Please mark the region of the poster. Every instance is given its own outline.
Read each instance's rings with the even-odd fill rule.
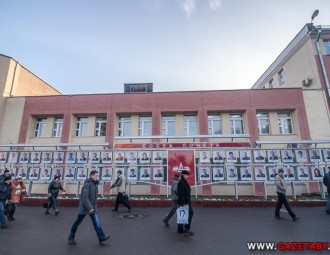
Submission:
[[[189,176],[188,180],[187,180],[190,186],[194,186],[195,184],[195,167],[194,150],[169,150],[168,153],[168,183],[171,183],[171,180],[173,176],[177,173],[181,175],[181,171],[185,170],[189,172]]]

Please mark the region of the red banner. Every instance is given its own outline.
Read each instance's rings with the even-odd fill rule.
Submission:
[[[181,171],[185,170],[189,172],[188,184],[192,186],[195,185],[195,167],[194,150],[169,150],[168,153],[168,182],[170,185],[172,177],[177,173],[181,175]]]

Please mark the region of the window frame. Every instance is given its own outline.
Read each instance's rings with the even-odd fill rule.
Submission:
[[[122,137],[131,136],[132,118],[130,115],[121,115],[123,116],[119,116],[118,125],[118,136]],[[127,129],[129,134],[127,134],[125,133],[125,129],[126,131]],[[128,129],[124,128],[127,126],[125,125],[128,125]]]
[[[46,128],[47,124],[47,117],[36,117],[36,119],[34,129],[34,134],[33,132],[34,137],[38,138],[39,137],[45,137]]]
[[[183,119],[184,123],[184,135],[186,136],[190,136],[197,135],[197,115],[190,114],[188,115],[184,115]],[[193,124],[194,126],[194,131],[193,128]]]
[[[148,115],[141,115],[140,117],[139,115],[139,120],[138,135],[141,136],[151,136],[152,134],[152,116]]]
[[[214,113],[216,114],[211,113],[213,114],[208,114],[208,135],[213,135],[222,134],[222,118],[220,113],[218,114]],[[216,122],[219,122],[219,133],[218,133],[214,131],[216,128],[214,123]]]
[[[323,39],[323,44],[325,49],[326,55],[330,55],[330,39]]]
[[[53,128],[52,137],[60,137],[62,136],[63,122],[63,117],[55,117],[54,119],[54,123]]]
[[[162,115],[162,135],[167,136],[175,136],[176,134],[176,116],[174,115]],[[173,130],[173,134],[169,132],[171,130],[172,124],[174,128]]]
[[[107,117],[105,116],[96,116],[95,120],[95,124],[94,135],[97,137],[101,137],[106,136],[107,121]],[[103,131],[103,126],[105,126],[104,129]]]
[[[230,116],[230,122],[231,134],[237,135],[242,134],[244,134],[244,129],[243,114],[241,113],[231,113]],[[236,130],[236,121],[240,121],[241,125],[241,133],[237,133]],[[235,117],[235,115],[239,115],[241,117]]]
[[[75,132],[76,137],[84,137],[88,135],[88,116],[78,116],[76,121],[76,125]],[[85,127],[86,124],[86,130],[86,134],[83,134],[83,132],[85,129],[82,127]]]
[[[265,112],[257,112],[257,121],[258,134],[261,135],[269,135],[271,134],[270,130],[269,119],[269,113]],[[262,122],[263,121],[265,120],[267,121],[268,131],[267,133],[262,133],[262,128],[261,130]],[[268,115],[266,116],[258,116],[259,115],[261,114]]]
[[[278,117],[279,133],[284,135],[291,134],[289,135],[294,134],[294,130],[292,114],[291,112],[279,112],[277,113]],[[285,124],[285,121],[289,121],[288,120],[290,121],[290,125],[288,125],[288,127],[290,126],[291,128],[291,133],[289,132],[283,132],[284,128],[283,124]],[[285,114],[289,116],[287,117],[282,117],[278,116],[281,114]],[[286,129],[288,129],[287,127]]]
[[[278,78],[279,84],[280,86],[285,83],[285,79],[284,72],[283,68],[279,70],[278,73]]]

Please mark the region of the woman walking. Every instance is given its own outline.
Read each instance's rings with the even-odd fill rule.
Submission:
[[[12,179],[12,189],[11,198],[12,196],[11,203],[12,207],[8,214],[8,221],[13,221],[16,219],[13,217],[17,207],[21,200],[22,194],[26,192],[26,187],[23,181],[22,182],[22,177],[19,177],[19,176],[14,179]]]
[[[49,211],[50,207],[52,207],[55,213],[55,215],[56,217],[59,213],[58,208],[57,210],[56,202],[59,191],[59,190],[65,191],[62,186],[59,180],[60,180],[60,177],[56,175],[54,178],[54,180],[49,184],[48,191],[48,200],[49,198],[47,209],[45,213],[46,214],[50,214]]]

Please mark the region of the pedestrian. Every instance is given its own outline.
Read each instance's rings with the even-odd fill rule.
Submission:
[[[275,183],[277,190],[278,200],[277,205],[275,211],[275,217],[276,219],[280,219],[280,210],[282,206],[283,205],[284,205],[287,211],[295,222],[300,220],[300,217],[296,216],[296,215],[292,210],[290,207],[286,198],[286,192],[287,186],[285,182],[284,175],[284,171],[281,167],[278,171],[278,173],[275,177]]]
[[[327,188],[327,200],[326,207],[325,209],[326,213],[330,214],[330,169],[329,167],[329,172],[324,175],[323,179],[323,183]]]
[[[81,191],[78,215],[76,221],[72,224],[71,230],[69,234],[68,241],[70,245],[76,245],[75,236],[77,230],[79,226],[82,222],[86,215],[89,215],[92,221],[95,230],[99,240],[100,244],[110,238],[110,235],[106,236],[103,231],[99,221],[97,208],[97,204],[98,186],[101,183],[98,181],[99,173],[95,170],[90,171],[90,178],[87,179],[84,184]]]
[[[175,174],[172,179],[171,186],[171,193],[172,203],[172,208],[168,214],[163,220],[164,223],[166,227],[169,227],[169,221],[174,214],[175,214],[178,207],[178,193],[177,189],[180,175],[179,174]]]
[[[115,208],[111,211],[118,211],[118,207],[120,203],[127,207],[128,211],[129,214],[131,210],[131,207],[128,201],[128,198],[126,194],[125,195],[126,187],[126,180],[124,175],[123,175],[121,170],[118,170],[117,173],[117,177],[115,183],[110,187],[112,188],[117,187],[117,191],[118,191],[115,204]]]
[[[19,202],[20,204],[22,194],[26,192],[26,187],[23,181],[22,182],[22,177],[17,176],[15,179],[12,179],[11,184],[12,184],[11,201],[12,206],[11,209],[8,214],[8,219],[9,221],[13,221],[16,219],[13,217]]]
[[[50,207],[52,207],[56,217],[59,213],[59,210],[58,212],[56,201],[57,203],[57,197],[60,189],[61,190],[64,192],[66,192],[65,191],[60,182],[60,177],[56,175],[54,178],[54,180],[49,184],[48,189],[48,203],[47,208],[45,214],[50,214],[49,211]]]
[[[190,230],[192,219],[194,213],[193,209],[191,205],[191,189],[189,183],[188,184],[187,180],[189,177],[189,172],[185,170],[184,169],[181,173],[181,177],[178,183],[178,188],[177,186],[178,192],[178,206],[190,205],[189,206],[189,213],[188,224],[178,224],[178,227],[177,232],[180,233],[186,233],[190,235],[195,235],[193,234],[195,233]]]
[[[1,182],[0,185],[0,221],[1,227],[2,229],[6,229],[8,226],[5,214],[5,207],[9,205],[10,205],[11,199],[11,176],[5,176]]]

